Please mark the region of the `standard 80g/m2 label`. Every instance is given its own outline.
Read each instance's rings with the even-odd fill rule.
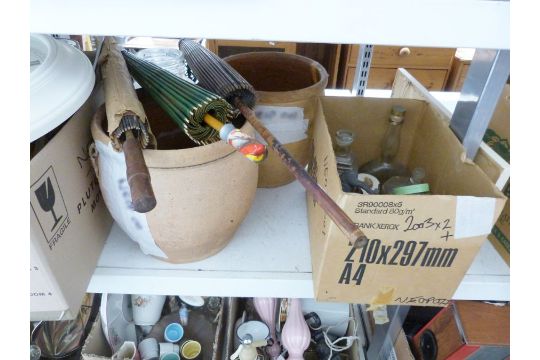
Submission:
[[[450,218],[446,217],[428,216],[420,216],[414,207],[408,206],[402,201],[362,201],[357,203],[354,212],[361,215],[361,219],[368,217],[369,219],[369,215],[379,215],[377,218],[381,219],[382,214],[388,221],[379,221],[357,222],[357,226],[362,229],[368,229],[392,231],[398,231],[403,233],[421,231],[425,231],[434,235],[433,237],[447,241],[454,237],[453,230],[453,224]]]
[[[368,264],[408,267],[451,267],[459,252],[458,248],[446,248],[429,246],[429,242],[425,241],[403,240],[397,240],[391,245],[384,245],[380,239],[372,239],[361,249],[352,247],[344,260],[344,266],[338,281],[339,284],[351,284],[360,285]]]

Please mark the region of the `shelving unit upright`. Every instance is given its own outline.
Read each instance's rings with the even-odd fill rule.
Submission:
[[[138,0],[95,0],[90,2],[55,0],[30,0],[30,32],[56,34],[124,35],[306,42],[443,47],[464,47],[505,51],[509,49],[509,1],[463,0],[419,0],[412,3],[399,0],[320,1],[300,0],[296,1],[278,0],[263,2],[232,0],[226,2],[210,0],[187,0],[183,1],[161,0],[150,1]],[[113,228],[88,288],[89,292],[146,293],[183,293],[191,295],[313,297],[304,190],[294,183],[279,189],[259,189],[252,211],[228,247],[216,256],[201,262],[184,265],[172,265],[144,256],[115,224]],[[455,294],[455,299],[509,300],[509,269],[487,241]],[[257,242],[251,241],[255,231]]]

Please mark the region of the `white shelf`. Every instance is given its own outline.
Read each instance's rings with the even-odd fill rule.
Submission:
[[[468,270],[463,280],[453,296],[454,299],[461,300],[487,300],[510,301],[510,269],[495,249],[488,239],[483,245],[480,251]]]
[[[132,241],[115,224],[107,241],[88,289],[90,292],[143,293],[197,295],[299,297],[313,297],[311,265],[305,194],[304,188],[295,182],[277,189],[258,189],[255,200],[249,213],[232,240],[224,249],[214,256],[202,261],[179,265],[170,264],[145,255],[140,251],[137,244]]]
[[[179,265],[169,264],[143,254],[135,243],[124,234],[115,223],[112,229],[88,288],[88,292],[132,293],[237,296],[244,297],[285,297],[314,298],[306,207],[306,197],[304,189],[296,181],[288,185],[273,189],[258,189],[250,212],[227,247],[213,257],[194,263]],[[453,298],[459,299],[494,300],[504,301],[509,300],[509,268],[495,251],[490,242],[486,241]]]
[[[362,43],[382,45],[398,45],[444,47],[492,48],[508,49],[510,45],[509,27],[510,1],[470,0],[417,0],[413,2],[400,0],[324,0],[284,0],[262,1],[234,0],[186,0],[182,1],[166,0],[94,0],[90,2],[58,0],[30,0],[30,31],[38,33],[177,37],[189,37],[219,39],[260,40],[332,43]]]

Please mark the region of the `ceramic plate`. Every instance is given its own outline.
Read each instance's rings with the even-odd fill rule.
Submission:
[[[48,35],[38,34],[30,34],[30,141],[34,141],[55,128],[66,120],[72,115],[83,105],[90,95],[95,83],[95,77],[93,67],[87,56],[81,51]]]
[[[133,320],[130,295],[114,294],[103,294],[102,302],[101,315],[104,333],[113,353],[117,351],[125,341],[130,341],[137,342],[135,327]]]
[[[203,297],[197,296],[179,296],[182,301],[187,304],[194,307],[199,307],[203,306],[205,302],[204,301]]]

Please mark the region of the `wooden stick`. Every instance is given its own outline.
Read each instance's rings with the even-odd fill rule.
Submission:
[[[236,106],[244,116],[266,141],[277,154],[285,165],[303,186],[315,199],[334,222],[348,238],[355,248],[360,248],[366,245],[368,240],[364,233],[356,226],[350,218],[317,183],[305,170],[290,154],[265,126],[258,120],[253,110],[248,107],[237,97],[234,102]]]
[[[140,143],[131,130],[127,130],[125,133],[125,140],[122,144],[122,147],[126,162],[126,174],[131,193],[132,203],[134,210],[140,213],[145,213],[150,211],[156,206],[157,202],[152,188],[150,175],[143,156]]]

